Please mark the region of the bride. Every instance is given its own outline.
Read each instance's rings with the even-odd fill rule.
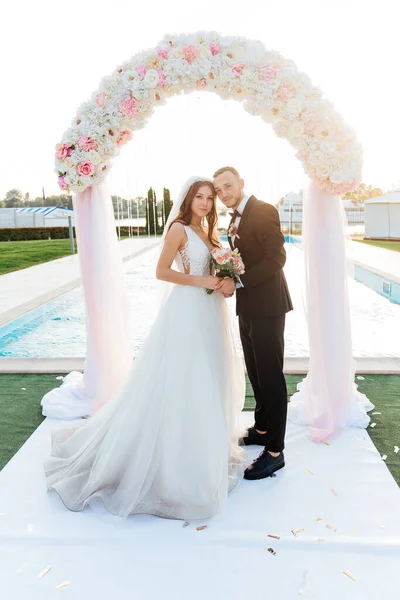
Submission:
[[[140,512],[175,519],[206,519],[218,511],[242,475],[244,468],[244,455],[238,444],[239,431],[238,418],[243,405],[245,388],[243,365],[236,355],[226,302],[220,293],[207,294],[205,289],[214,289],[218,279],[210,274],[209,251],[220,244],[215,235],[216,215],[216,196],[211,180],[195,176],[185,184],[177,201],[173,207],[166,226],[161,254],[157,266],[157,278],[175,284],[169,292],[153,326],[121,390],[89,419],[74,427],[53,432],[51,457],[45,462],[48,489],[56,490],[68,510],[79,511],[99,497],[110,512],[123,517]],[[171,268],[175,260],[177,270]]]

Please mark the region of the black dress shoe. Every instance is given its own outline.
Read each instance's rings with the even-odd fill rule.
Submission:
[[[254,426],[247,429],[247,435],[240,439],[239,443],[241,446],[246,445],[244,446],[255,445],[266,446],[267,442],[267,434],[261,434],[257,432]]]
[[[285,466],[284,455],[282,451],[277,457],[274,457],[265,449],[259,456],[245,471],[244,478],[250,480],[257,480],[269,477],[274,473]]]

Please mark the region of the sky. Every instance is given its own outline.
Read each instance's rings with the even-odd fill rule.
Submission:
[[[398,10],[396,0],[252,0],[153,1],[128,3],[120,0],[70,0],[66,2],[16,0],[2,3],[0,18],[3,25],[0,40],[0,62],[3,81],[0,105],[3,115],[0,155],[0,199],[13,187],[33,197],[41,195],[42,185],[47,195],[60,193],[54,171],[54,148],[80,105],[96,89],[102,77],[111,73],[116,66],[142,50],[155,47],[166,34],[213,30],[225,35],[240,35],[259,40],[269,49],[275,50],[294,61],[324,93],[355,131],[364,148],[364,182],[386,189],[400,186],[398,148],[400,137],[400,78],[398,74]],[[229,164],[237,168],[245,180],[247,192],[274,203],[284,194],[300,189],[305,183],[305,177],[292,149],[286,141],[276,137],[270,126],[245,112],[238,102],[223,101],[214,94],[195,92],[190,95],[175,97],[157,109],[145,129],[135,133],[134,138],[115,161],[109,177],[110,192],[126,197],[144,195],[151,184],[159,194],[164,186],[171,188],[172,198],[186,178],[194,174],[211,176],[217,168]]]

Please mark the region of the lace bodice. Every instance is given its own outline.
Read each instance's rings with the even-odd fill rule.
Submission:
[[[209,251],[206,245],[196,233],[188,226],[184,226],[188,240],[181,251],[177,253],[176,260],[178,268],[181,272],[188,272],[192,275],[205,276],[210,274],[209,259]]]

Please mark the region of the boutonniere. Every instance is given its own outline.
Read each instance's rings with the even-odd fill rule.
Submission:
[[[229,228],[228,231],[228,235],[230,238],[234,237],[240,238],[237,232],[238,232],[238,227],[233,223],[232,223]]]

